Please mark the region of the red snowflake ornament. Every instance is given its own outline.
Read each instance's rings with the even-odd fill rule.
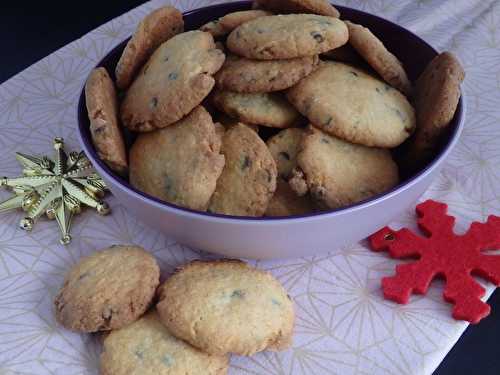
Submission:
[[[447,215],[447,204],[429,200],[416,206],[419,228],[424,232],[425,238],[405,228],[395,232],[387,226],[369,237],[372,250],[377,251],[387,250],[393,258],[419,257],[414,263],[397,265],[395,276],[382,278],[383,297],[402,304],[408,303],[411,293],[425,294],[432,280],[437,277],[445,278],[446,285],[443,296],[446,301],[454,304],[453,313],[454,318],[468,321],[475,324],[490,313],[490,306],[480,300],[486,291],[473,278],[471,274],[479,276],[493,283],[497,286],[500,284],[500,256],[483,254],[484,250],[500,249],[500,217],[491,215],[485,223],[473,222],[465,235],[456,235],[453,231],[455,217]]]

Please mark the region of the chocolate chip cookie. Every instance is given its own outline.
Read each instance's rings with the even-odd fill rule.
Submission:
[[[121,106],[121,116],[123,124],[131,130],[142,132],[150,131],[170,125],[181,119],[200,103],[210,92],[215,82],[212,76],[223,64],[225,57],[223,52],[215,48],[213,37],[208,33],[200,31],[189,31],[175,36],[160,46],[142,69],[136,79],[128,90]]]
[[[293,333],[294,317],[293,305],[284,288],[270,273],[256,269],[240,261],[223,260],[207,262],[195,261],[181,268],[159,288],[159,301],[157,308],[161,320],[171,333],[207,353],[222,355],[228,353],[236,353],[242,355],[250,355],[263,350],[283,350],[290,345]]]
[[[130,150],[130,183],[136,188],[159,199],[184,207],[205,211],[210,198],[215,190],[216,182],[220,175],[224,166],[224,156],[220,154],[221,140],[209,114],[202,106],[198,106],[187,117],[173,125],[155,132],[140,134]]]

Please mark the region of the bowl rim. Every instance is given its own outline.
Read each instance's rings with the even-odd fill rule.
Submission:
[[[299,215],[269,217],[265,216],[261,217],[238,216],[204,212],[176,205],[156,198],[133,187],[130,183],[114,173],[98,156],[89,138],[83,138],[85,120],[80,122],[82,113],[87,114],[85,99],[85,82],[81,90],[77,108],[78,138],[85,153],[98,173],[137,198],[146,202],[162,210],[168,210],[182,216],[228,223],[265,224],[278,224],[292,222],[320,220],[324,218],[338,216],[355,212],[389,199],[401,193],[405,190],[417,184],[431,173],[439,165],[444,161],[458,142],[464,127],[467,109],[467,103],[463,86],[461,92],[455,115],[458,119],[457,124],[449,136],[449,139],[440,152],[427,166],[417,173],[389,190],[353,204],[339,208],[321,212]],[[403,32],[411,35],[429,48],[437,55],[437,50],[417,35],[404,27],[382,17],[353,8],[335,5],[339,10],[346,9],[356,12],[363,16],[375,18],[379,22],[387,24]],[[182,13],[184,17],[200,11],[226,7],[230,5],[236,6],[252,3],[246,0],[236,2],[215,4],[190,10]],[[108,56],[112,54],[124,44],[131,37],[127,38],[115,46],[97,63],[95,67],[101,66]]]

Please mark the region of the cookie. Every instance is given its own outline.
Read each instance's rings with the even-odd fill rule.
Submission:
[[[414,137],[411,141],[405,159],[405,164],[412,169],[427,161],[434,154],[438,141],[454,116],[460,96],[460,84],[464,79],[465,73],[460,63],[451,52],[443,52],[431,61],[417,81],[415,93],[415,102],[417,114],[417,129]]]
[[[368,28],[346,21],[346,24],[349,30],[349,42],[354,48],[369,64],[386,82],[408,96],[410,96],[412,91],[412,86],[409,80],[402,64],[392,53],[388,51],[384,45]]]
[[[67,274],[63,285],[55,299],[55,312],[57,321],[66,328],[82,332],[92,332],[116,329],[123,327],[137,320],[149,307],[153,299],[156,289],[159,284],[159,268],[153,256],[138,246],[126,245],[118,245],[96,252],[87,257],[81,259]]]
[[[152,12],[140,22],[132,37],[127,44],[116,66],[115,72],[117,85],[120,89],[124,89],[128,88],[136,74],[151,55],[161,44],[177,34],[183,31],[184,24],[181,12],[175,8],[170,6],[165,6]]]
[[[267,11],[261,10],[249,10],[245,11],[239,11],[227,14],[219,19],[211,21],[201,26],[200,29],[202,31],[209,32],[215,38],[223,36],[227,34],[240,25],[251,20],[261,17],[265,16],[272,15],[272,13]]]
[[[172,334],[209,354],[219,354],[234,353],[242,355],[250,355],[263,350],[284,350],[290,345],[293,333],[294,315],[293,304],[282,285],[269,273],[249,266],[241,261],[224,260],[207,262],[195,261],[181,268],[160,287],[157,309],[162,322]]]
[[[279,176],[283,179],[288,180],[292,171],[297,165],[297,156],[300,150],[303,139],[305,135],[305,130],[300,128],[289,128],[281,131],[267,140],[266,144],[277,165],[278,176]]]
[[[199,374],[212,375],[223,375],[227,374],[229,363],[228,356],[209,355],[198,350],[183,341],[173,337],[159,319],[157,311],[153,309],[139,320],[126,327],[112,332],[104,339],[103,350],[100,359],[100,375],[142,375],[146,374],[165,375],[195,375]]]
[[[388,150],[352,144],[327,134],[310,126],[302,144],[297,160],[299,169],[294,171],[292,177],[289,181],[291,187],[299,194],[305,193],[302,187],[306,186],[312,197],[321,207],[334,209],[353,204],[389,190],[398,183],[398,169]]]
[[[411,135],[415,127],[415,114],[414,109],[403,94],[376,78],[368,74],[362,70],[346,64],[335,62],[323,62],[319,68],[287,91],[287,98],[300,112],[310,120],[312,124],[328,133],[351,142],[368,146],[383,147],[389,148],[398,146]]]
[[[217,87],[223,90],[245,93],[253,93],[279,91],[291,87],[313,71],[316,67],[319,61],[317,56],[308,56],[294,59],[278,60],[255,60],[243,58],[234,55],[230,55],[226,59],[225,63],[215,76]]]
[[[296,125],[300,120],[300,113],[285,99],[281,93],[240,93],[220,90],[216,90],[213,95],[213,102],[218,109],[235,118],[242,122],[246,123],[278,128],[286,128]]]
[[[175,36],[160,46],[153,54],[127,92],[121,107],[121,116],[123,124],[131,130],[143,132],[165,127],[174,123],[184,117],[194,108],[201,103],[211,90],[215,82],[212,76],[223,64],[225,57],[222,51],[216,49],[213,38],[209,33],[198,31],[190,31]]]
[[[263,17],[244,23],[231,32],[227,39],[227,48],[235,54],[252,59],[264,60],[287,59],[316,55],[341,46],[348,41],[348,31],[344,22],[336,18],[309,14],[292,14],[290,15],[283,15]]]
[[[86,103],[90,124],[90,131],[93,143],[100,158],[114,171],[122,175],[126,175],[128,170],[127,158],[123,136],[118,121],[118,108],[116,91],[114,85],[105,68],[97,68],[92,71],[85,85],[85,91]]]
[[[209,200],[215,189],[216,182],[220,175],[224,166],[224,157],[220,153],[221,140],[209,114],[203,107],[199,106],[184,119],[169,127],[153,132],[139,135],[130,151],[130,182],[135,188],[164,201],[184,207],[202,211],[206,210]]]
[[[257,8],[268,9],[276,13],[309,13],[339,18],[340,14],[339,11],[326,0],[254,0],[253,7]]]
[[[225,157],[226,163],[219,179],[214,193],[210,201],[208,211],[221,214],[240,216],[262,216],[276,188],[276,178],[277,174],[276,165],[266,145],[253,130],[242,124],[237,124],[225,132],[222,143],[222,152]]]

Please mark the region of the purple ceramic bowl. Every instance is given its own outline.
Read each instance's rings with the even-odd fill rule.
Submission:
[[[464,125],[465,113],[465,102],[463,94],[449,131],[432,161],[415,174],[404,178],[398,186],[388,192],[351,206],[322,213],[282,218],[256,218],[219,215],[195,211],[164,202],[141,192],[134,188],[124,179],[112,172],[98,157],[91,140],[84,93],[82,89],[78,109],[78,133],[83,149],[116,198],[133,214],[149,226],[157,229],[181,243],[199,249],[231,257],[263,259],[307,256],[336,250],[341,246],[359,241],[385,225],[413,204],[423,193],[438,174],[446,158],[457,142]],[[356,10],[339,6],[342,17],[370,28],[403,63],[410,78],[414,80],[437,53],[431,46],[408,30],[384,19]],[[232,3],[215,5],[190,11],[184,14],[185,30],[195,29],[210,20],[228,13],[251,8],[249,0]],[[105,67],[112,76],[117,62],[127,41],[124,41],[111,51],[98,65]]]

